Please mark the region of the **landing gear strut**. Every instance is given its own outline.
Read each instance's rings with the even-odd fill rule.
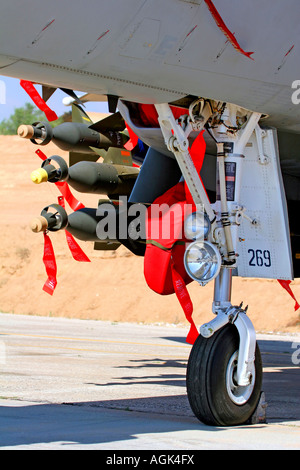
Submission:
[[[200,334],[192,348],[188,363],[187,374],[187,391],[190,405],[196,417],[205,424],[217,426],[230,426],[243,424],[251,420],[259,404],[261,396],[262,374],[262,365],[260,352],[254,329],[242,306],[235,307],[230,304],[232,270],[228,268],[221,268],[221,272],[215,282],[214,307],[218,312],[217,316],[210,322],[200,327]],[[265,421],[260,416],[260,422]]]
[[[237,107],[225,104],[221,107],[216,103],[198,100],[190,109],[190,115],[183,125],[176,122],[168,104],[156,105],[161,129],[168,149],[173,152],[197,207],[206,212],[212,227],[208,240],[221,253],[222,263],[218,276],[215,280],[215,296],[213,304],[213,312],[217,315],[212,321],[201,327],[199,336],[192,349],[188,363],[187,374],[187,391],[190,405],[197,418],[206,424],[218,426],[226,426],[239,425],[247,422],[256,411],[261,397],[262,367],[260,352],[258,347],[254,328],[242,305],[235,307],[231,305],[231,290],[232,270],[236,265],[236,244],[238,225],[232,221],[239,208],[240,190],[244,149],[250,137],[257,128],[260,114],[248,112],[242,115]],[[189,151],[188,136],[191,130],[202,130],[209,119],[211,123],[210,128],[217,144],[217,159],[219,192],[215,208],[210,204],[200,178],[193,164]],[[234,195],[229,205],[227,199],[226,174],[225,168],[229,161],[236,169]],[[200,105],[200,110],[197,115],[193,112]],[[202,286],[206,282],[198,281]]]

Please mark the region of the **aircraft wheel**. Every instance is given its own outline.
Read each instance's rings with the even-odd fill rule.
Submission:
[[[207,339],[199,335],[190,353],[187,370],[187,392],[190,405],[196,417],[203,423],[214,426],[230,426],[239,425],[247,422],[257,407],[260,397],[262,378],[262,362],[259,348],[256,344],[256,356],[250,385],[244,386],[238,386],[235,379],[239,344],[239,335],[235,325],[229,324],[216,332],[212,337]]]

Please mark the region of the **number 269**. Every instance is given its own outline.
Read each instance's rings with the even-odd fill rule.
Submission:
[[[269,250],[263,250],[265,251],[259,250],[249,249],[248,252],[251,256],[251,258],[249,262],[249,266],[251,266],[256,267],[256,266],[260,267],[264,266],[267,267],[271,267],[271,255]]]

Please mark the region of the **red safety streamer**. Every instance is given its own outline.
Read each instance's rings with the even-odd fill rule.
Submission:
[[[239,44],[234,35],[228,28],[211,0],[204,0],[217,25],[219,28],[227,38],[234,48],[239,52],[252,60],[255,60],[250,56],[255,52],[245,52]]]
[[[172,260],[171,263],[171,267],[173,284],[176,295],[185,314],[187,321],[191,324],[189,332],[186,338],[186,342],[193,345],[199,335],[197,328],[192,318],[193,310],[193,304],[184,281],[176,269]]]
[[[73,257],[76,261],[83,262],[90,262],[90,260],[83,251],[79,245],[75,240],[71,233],[70,233],[66,230],[65,230],[67,242],[68,245],[71,253]],[[59,195],[58,199],[59,205],[60,205],[64,208],[65,208],[64,197]]]
[[[44,251],[43,260],[46,270],[48,278],[43,287],[44,291],[52,296],[57,284],[56,274],[57,276],[57,267],[55,259],[55,255],[51,241],[47,233],[44,231]]]
[[[75,211],[85,208],[85,207],[81,202],[77,200],[71,192],[71,191],[67,182],[57,182],[55,184],[70,207]]]
[[[294,307],[295,311],[299,309],[300,307],[300,306],[294,295],[290,286],[291,281],[289,280],[278,280],[278,281],[283,288],[288,292],[295,302],[295,306]]]
[[[128,125],[129,124],[125,123],[129,134],[130,139],[124,146],[125,149],[129,151],[133,150],[133,148],[135,148],[138,143],[138,136],[136,136],[136,135]]]
[[[43,261],[48,275],[48,279],[44,285],[43,290],[52,296],[57,284],[56,274],[57,276],[57,269],[53,247],[50,239],[46,232],[44,232],[44,254]],[[86,207],[74,197],[67,182],[59,182],[55,183],[62,195],[58,197],[58,201],[61,206],[65,207],[64,199],[65,199],[74,211]],[[90,262],[90,259],[86,255],[70,233],[66,230],[65,230],[67,242],[72,255],[75,260],[81,262]],[[48,158],[39,148],[35,153],[44,161]]]
[[[48,158],[39,148],[35,153],[44,161]]]
[[[50,121],[54,121],[58,119],[58,117],[54,111],[50,109],[46,103],[37,91],[32,82],[25,80],[20,80],[20,84],[22,87],[30,97],[32,100],[40,110],[44,112],[49,122]]]
[[[86,255],[78,244],[70,233],[66,230],[65,231],[68,245],[70,249],[72,255],[75,260],[79,262],[90,262],[90,260]]]

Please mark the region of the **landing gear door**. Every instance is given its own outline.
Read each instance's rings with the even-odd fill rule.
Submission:
[[[240,225],[238,231],[236,250],[238,254],[237,263],[237,275],[243,277],[249,277],[293,280],[293,272],[289,227],[285,194],[281,174],[276,129],[268,129],[253,132],[244,152],[243,169],[241,177],[240,204],[243,209],[237,221]]]

